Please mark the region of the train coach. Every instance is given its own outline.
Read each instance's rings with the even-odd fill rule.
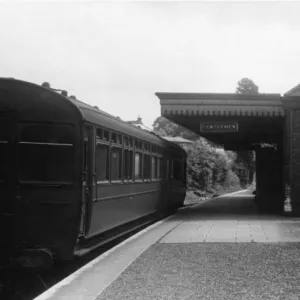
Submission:
[[[76,255],[84,254],[98,245],[123,233],[174,211],[183,204],[186,186],[186,152],[178,146],[163,139],[150,132],[140,129],[83,102],[62,95],[51,89],[15,79],[1,78],[0,84],[0,226],[2,234],[0,240],[0,256],[2,265],[9,261],[27,268],[38,269],[51,267],[54,261],[70,260]]]

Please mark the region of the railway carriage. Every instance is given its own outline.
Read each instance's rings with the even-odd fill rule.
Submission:
[[[152,133],[140,129],[85,103],[63,96],[49,88],[18,80],[1,78],[0,84],[0,227],[2,232],[0,242],[0,253],[2,260],[9,259],[24,266],[35,268],[51,266],[54,260],[70,260],[76,255],[84,254],[99,244],[136,227],[173,212],[183,204],[186,185],[186,152],[178,146],[162,139]]]

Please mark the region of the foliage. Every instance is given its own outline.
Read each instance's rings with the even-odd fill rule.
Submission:
[[[233,152],[213,147],[202,138],[199,138],[195,143],[187,148],[188,158],[187,166],[188,188],[202,191],[207,194],[220,194],[227,191],[237,190],[241,188],[240,180],[235,170],[236,161],[237,155]]]
[[[236,84],[238,85],[236,89],[236,93],[238,94],[242,94],[253,95],[259,94],[258,90],[260,89],[258,87],[251,79],[247,78],[243,78]]]
[[[254,178],[255,168],[255,152],[253,151],[237,151],[236,163],[234,167],[234,170],[240,179],[241,185],[243,187],[247,186],[250,182],[252,182]]]
[[[180,136],[186,139],[192,140],[196,140],[199,136],[193,132],[175,123],[174,123],[163,117],[159,117],[154,121],[153,125],[153,129],[155,133],[162,137],[167,136]]]
[[[192,145],[187,147],[188,160],[187,161],[187,169],[188,187],[198,189],[205,191],[209,187],[211,187],[213,172],[214,160],[212,154],[212,150],[210,146],[206,142],[204,139],[199,139]]]

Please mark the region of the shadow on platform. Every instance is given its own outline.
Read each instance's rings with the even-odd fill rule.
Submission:
[[[203,203],[198,204],[187,207],[183,209],[178,212],[178,218],[183,220],[194,219],[210,220],[215,219],[231,220],[240,219],[261,219],[262,217],[268,219],[275,219],[281,216],[280,215],[268,214],[264,213],[260,213],[256,204],[254,200],[254,196],[250,190],[244,190],[238,192],[227,194],[214,198]]]

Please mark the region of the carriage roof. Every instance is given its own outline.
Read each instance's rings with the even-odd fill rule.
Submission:
[[[124,121],[84,102],[61,95],[52,89],[40,86],[32,83],[11,78],[0,78],[0,98],[2,103],[0,105],[0,111],[6,108],[11,110],[18,109],[21,121],[30,121],[43,122],[41,121],[53,122],[78,123],[76,122],[84,121],[108,128],[128,135],[132,137],[147,141],[163,147],[170,147],[179,151],[185,155],[185,151],[179,146],[171,142],[166,141],[153,133],[139,128]],[[23,101],[18,100],[14,103],[12,95],[21,95]],[[7,98],[2,96],[7,94]]]

